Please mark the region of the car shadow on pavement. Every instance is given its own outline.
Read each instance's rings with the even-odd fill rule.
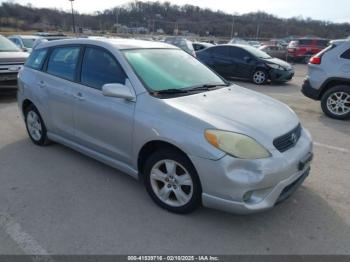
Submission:
[[[290,199],[267,212],[243,216],[202,208],[190,215],[176,215],[158,208],[147,195],[141,183],[118,171],[56,143],[46,147],[35,147],[27,138],[19,141],[0,147],[0,198],[8,201],[0,201],[0,212],[7,212],[44,247],[54,254],[209,254],[349,254],[350,232],[348,221],[344,220],[347,210],[340,211],[307,184],[299,189]]]
[[[347,135],[350,135],[350,119],[345,120],[341,120],[333,119],[329,117],[324,114],[323,114],[319,117],[319,121],[325,126],[329,128],[335,129],[337,131],[343,133]]]

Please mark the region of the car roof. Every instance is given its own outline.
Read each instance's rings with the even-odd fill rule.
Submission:
[[[205,45],[210,46],[215,46],[211,43],[203,42],[192,42],[195,44]]]
[[[17,37],[25,39],[36,39],[41,38],[39,36],[31,35],[12,35],[8,37]]]
[[[330,41],[331,44],[337,44],[335,45],[340,44],[346,43],[349,44],[350,42],[350,38],[348,39],[339,39]]]
[[[175,47],[166,43],[161,42],[149,41],[129,39],[109,38],[92,39],[80,38],[74,39],[66,39],[40,43],[36,48],[41,48],[57,46],[61,45],[78,44],[88,44],[95,45],[108,44],[120,50],[127,49],[136,49],[169,48],[173,49],[177,47]]]

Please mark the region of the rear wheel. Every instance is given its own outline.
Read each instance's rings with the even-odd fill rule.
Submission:
[[[49,144],[49,141],[47,137],[47,132],[46,127],[38,111],[35,106],[32,104],[26,108],[24,113],[25,119],[25,123],[28,134],[33,143],[37,145],[42,146]]]
[[[152,199],[161,207],[169,211],[176,213],[184,214],[192,212],[200,206],[201,202],[201,187],[199,179],[195,169],[189,159],[184,155],[176,150],[166,149],[162,149],[151,155],[146,161],[143,173],[145,186]]]
[[[335,86],[328,90],[323,96],[321,102],[321,107],[325,114],[332,118],[341,120],[348,119],[350,118],[350,86]]]
[[[268,75],[266,71],[262,69],[257,69],[253,74],[252,79],[253,83],[259,85],[265,84],[266,83],[268,79]]]

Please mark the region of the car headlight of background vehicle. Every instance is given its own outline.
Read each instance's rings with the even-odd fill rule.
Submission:
[[[275,64],[267,64],[270,68],[280,70],[287,70],[285,68],[279,65]]]
[[[205,136],[206,140],[215,147],[234,157],[242,159],[259,159],[271,157],[271,153],[261,145],[254,139],[242,134],[225,131],[217,130],[205,130]]]

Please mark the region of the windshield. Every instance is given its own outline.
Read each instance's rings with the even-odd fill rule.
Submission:
[[[0,52],[17,52],[21,50],[16,46],[16,45],[6,38],[2,36],[0,36]]]
[[[226,83],[218,76],[192,56],[181,50],[175,49],[138,49],[136,50],[124,50],[124,55],[135,71],[144,83],[152,92],[172,89],[179,90],[189,88],[196,86],[211,85],[225,85]]]
[[[33,48],[34,42],[37,40],[34,38],[24,38],[22,39],[24,47],[29,48]]]
[[[243,48],[250,53],[256,57],[263,59],[271,59],[272,57],[266,53],[254,47],[249,46],[245,46],[243,47],[242,45],[242,49]]]

